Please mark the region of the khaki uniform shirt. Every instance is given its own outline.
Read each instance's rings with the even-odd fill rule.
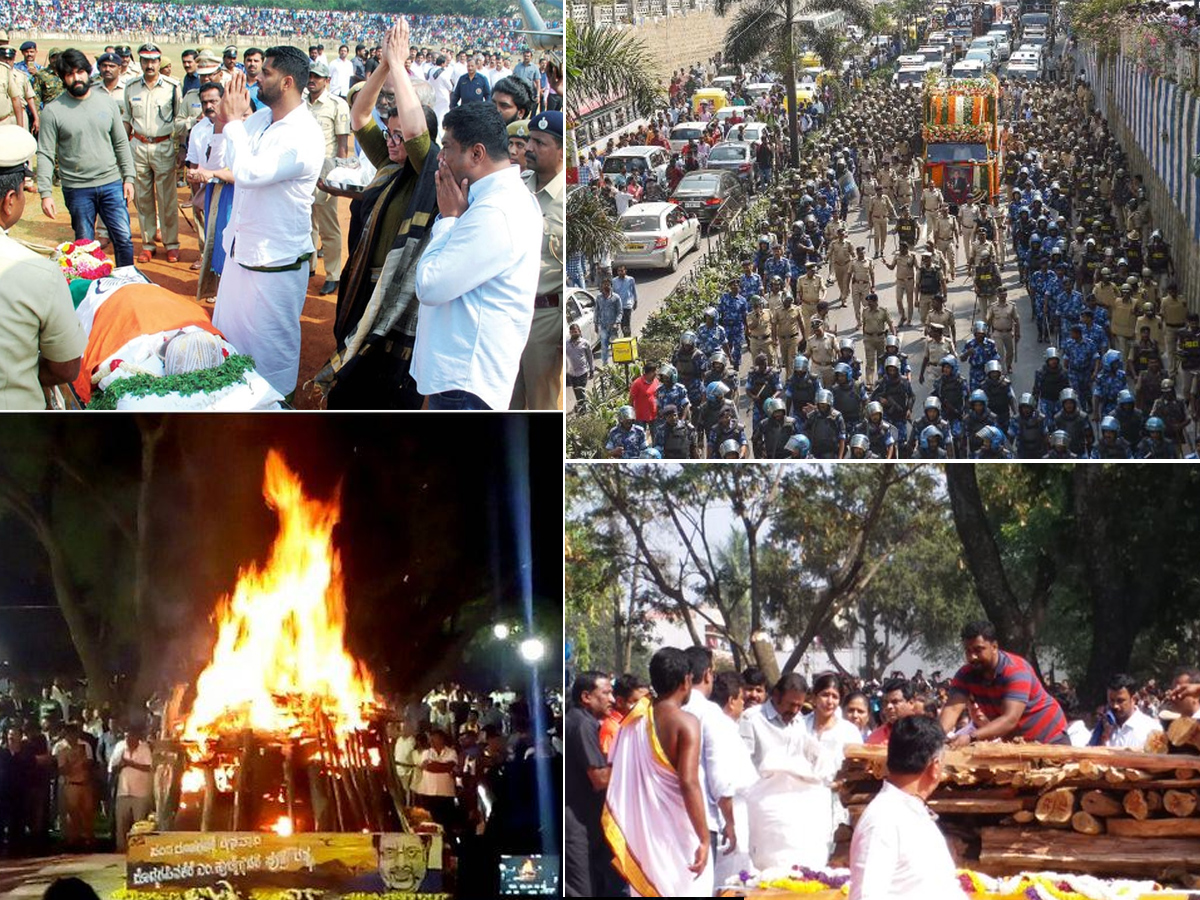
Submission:
[[[1110,282],[1102,282],[1098,280],[1093,284],[1093,292],[1097,301],[1097,305],[1107,310],[1111,313],[1116,303],[1117,293],[1116,287]]]
[[[12,123],[15,116],[15,110],[23,106],[25,94],[21,81],[21,74],[4,64],[0,64],[0,123]]]
[[[317,100],[308,102],[308,108],[320,126],[325,139],[325,158],[335,158],[337,154],[337,137],[351,134],[349,108],[346,101],[325,90]]]
[[[864,259],[862,260],[855,259],[851,264],[851,282],[855,287],[860,287],[870,288],[873,283],[874,275],[874,265],[873,261]]]
[[[782,339],[787,339],[799,336],[803,330],[803,312],[799,306],[793,305],[789,307],[782,307],[774,312],[773,319],[777,336]],[[790,365],[790,360],[784,362]]]
[[[927,188],[922,192],[921,205],[922,211],[927,214],[934,213],[941,209],[942,203],[942,196],[940,191],[936,188]]]
[[[820,367],[831,367],[838,356],[835,337],[826,331],[822,336],[813,335],[809,340],[808,347],[808,356],[814,365]]]
[[[1164,328],[1163,319],[1157,316],[1148,317],[1143,315],[1136,319],[1134,337],[1140,340],[1142,327],[1147,327],[1150,329],[1149,333],[1150,339],[1156,342],[1161,350],[1163,348],[1164,336]]]
[[[865,309],[862,314],[863,325],[862,329],[864,336],[869,338],[880,337],[892,330],[892,322],[889,312],[881,307],[873,310]]]
[[[764,339],[770,337],[771,333],[771,326],[772,322],[770,312],[764,307],[752,311],[748,318],[747,325],[747,329],[750,336],[759,339]]]
[[[185,119],[185,132],[189,132],[197,123],[203,115],[202,107],[199,90],[193,89],[183,95],[181,103]]]
[[[808,274],[797,280],[797,293],[801,303],[814,305],[824,298],[825,288],[823,280],[818,276]]]
[[[541,263],[537,294],[541,295],[561,292],[564,278],[564,259],[565,221],[564,217],[565,171],[560,171],[542,190],[535,190],[537,176],[531,171],[524,172],[522,176],[524,182],[537,199],[543,215],[543,227]]]
[[[939,216],[934,225],[934,231],[935,239],[945,241],[949,241],[957,237],[959,233],[959,227],[956,220],[947,216]]]
[[[86,338],[76,314],[67,285],[58,266],[16,242],[0,228],[0,410],[39,410],[45,408],[45,398],[38,377],[39,355],[56,362],[66,362],[80,357],[86,346]]]
[[[930,367],[938,370],[941,360],[946,356],[957,356],[953,342],[948,335],[944,335],[939,341],[932,338],[927,338],[925,344],[925,355]]]
[[[1017,318],[1017,309],[1009,302],[997,302],[992,305],[987,314],[985,322],[995,331],[1005,333],[1013,331],[1015,322]]]
[[[848,240],[844,239],[834,240],[830,246],[829,251],[829,257],[832,264],[836,267],[844,267],[850,264],[854,257],[854,253]]]
[[[871,200],[868,210],[869,216],[871,220],[887,220],[896,216],[896,211],[890,199],[885,195],[881,194]]]
[[[152,88],[147,85],[144,76],[129,82],[125,87],[123,101],[120,105],[123,122],[132,128],[134,134],[152,138],[181,135],[184,129],[184,110],[179,83],[169,77],[160,75]]]
[[[1123,300],[1117,300],[1112,307],[1110,329],[1113,335],[1129,338],[1135,337],[1135,323],[1137,319],[1137,309],[1133,302],[1127,302]]]
[[[895,254],[893,261],[897,275],[897,282],[911,283],[915,281],[915,275],[918,265],[918,261],[915,255],[911,251],[904,254]]]
[[[944,306],[941,310],[931,308],[927,314],[926,319],[926,324],[941,324],[944,328],[944,334],[949,338],[953,338],[955,334],[953,312]]]
[[[1173,298],[1168,294],[1161,299],[1161,306],[1160,310],[1163,318],[1164,324],[1169,327],[1181,327],[1185,325],[1188,308],[1185,302],[1178,295]]]

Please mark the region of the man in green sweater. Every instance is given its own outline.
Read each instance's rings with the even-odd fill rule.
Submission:
[[[112,241],[116,267],[133,265],[133,247],[128,203],[133,200],[134,163],[128,139],[116,102],[105,93],[91,90],[91,65],[82,52],[70,48],[60,56],[60,69],[66,90],[43,108],[38,144],[37,180],[43,213],[52,220],[57,214],[52,192],[52,177],[57,156],[65,202],[70,214],[76,240],[93,241],[97,213],[102,220]]]

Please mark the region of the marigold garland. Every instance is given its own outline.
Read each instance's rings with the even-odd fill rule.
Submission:
[[[252,358],[242,353],[228,356],[220,366],[182,374],[159,377],[147,374],[117,380],[106,389],[95,394],[87,406],[89,410],[115,410],[120,398],[127,395],[136,397],[161,396],[175,392],[185,395],[213,392],[230,386],[241,380],[248,371],[254,369],[255,364]]]

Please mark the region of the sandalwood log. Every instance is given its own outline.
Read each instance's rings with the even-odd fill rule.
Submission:
[[[980,869],[993,874],[1010,874],[1021,871],[1048,870],[1128,877],[1143,876],[1159,880],[1179,880],[1185,871],[1200,872],[1200,859],[1195,852],[1196,841],[1191,838],[1126,838],[1109,835],[1098,841],[1095,836],[1066,831],[1047,836],[1046,830],[1035,828],[984,827],[981,831]]]
[[[1200,819],[1159,819],[1144,821],[1122,818],[1106,819],[1107,834],[1120,837],[1143,838],[1172,837],[1200,837]]]
[[[1147,790],[1145,798],[1149,812],[1152,814],[1160,812],[1162,808],[1162,792],[1155,790]]]
[[[1029,743],[986,742],[969,745],[958,750],[947,751],[944,762],[947,767],[995,770],[1005,767],[1024,768],[1031,764],[1045,764],[1058,765],[1073,763],[1079,765],[1081,774],[1087,774],[1090,767],[1087,763],[1143,770],[1160,773],[1172,772],[1177,768],[1192,768],[1200,771],[1200,755],[1165,755],[1120,748],[1092,747],[1078,747]],[[866,762],[873,761],[886,762],[886,745],[847,745],[845,752],[848,764],[852,761]]]
[[[1013,820],[1019,824],[1028,824],[1035,821],[1035,813],[1030,810],[1019,810],[1013,814]]]
[[[1040,824],[1047,825],[1065,825],[1071,821],[1075,803],[1075,794],[1072,788],[1057,788],[1044,794],[1038,799],[1035,810],[1035,817]]]
[[[1079,833],[1091,835],[1097,835],[1101,834],[1105,831],[1103,820],[1099,819],[1085,811],[1080,811],[1073,814],[1071,820],[1071,824],[1074,831]]]
[[[1195,792],[1174,790],[1167,790],[1163,796],[1163,807],[1172,815],[1181,819],[1190,816],[1196,811],[1197,802],[1197,796]]]
[[[943,798],[932,797],[928,803],[929,807],[939,815],[1003,815],[1027,809],[1035,804],[1034,797],[994,798],[963,797]]]
[[[1188,781],[1196,778],[1196,771],[1188,768],[1177,768],[1174,773],[1175,779],[1179,781]]]
[[[1123,807],[1121,801],[1110,795],[1098,790],[1092,790],[1083,794],[1080,803],[1082,810],[1094,816],[1101,817],[1117,816],[1123,813]]]
[[[1169,742],[1175,746],[1188,746],[1200,751],[1200,721],[1189,717],[1182,717],[1173,721],[1168,728],[1167,735]]]
[[[1122,805],[1125,812],[1135,820],[1144,820],[1149,817],[1150,811],[1146,799],[1145,792],[1140,789],[1135,789],[1127,792],[1124,797]]]
[[[1162,731],[1156,731],[1148,735],[1145,743],[1144,750],[1151,753],[1164,754],[1169,751],[1168,739]]]

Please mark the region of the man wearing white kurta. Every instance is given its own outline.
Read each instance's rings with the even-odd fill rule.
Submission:
[[[411,371],[431,410],[507,409],[532,323],[541,262],[542,214],[537,201],[520,180],[519,170],[509,162],[507,129],[499,111],[490,103],[471,103],[447,112],[436,180],[439,217],[432,227],[431,238],[417,265],[416,291],[420,304]]]
[[[937,721],[924,716],[910,716],[896,721],[888,745],[888,777],[878,795],[869,803],[853,832],[850,855],[851,877],[848,900],[965,900],[948,847],[926,802],[940,781],[945,735]]]
[[[313,248],[310,233],[314,188],[324,159],[324,137],[301,96],[309,75],[309,59],[296,48],[278,47],[265,51],[258,98],[265,107],[242,121],[251,104],[243,72],[234,73],[218,108],[214,124],[213,153],[222,152],[226,167],[231,171],[236,189],[229,226],[225,229],[223,243],[227,257],[212,322],[239,351],[253,357],[258,371],[281,395],[290,396],[297,383],[301,341],[300,316],[303,309]]]

